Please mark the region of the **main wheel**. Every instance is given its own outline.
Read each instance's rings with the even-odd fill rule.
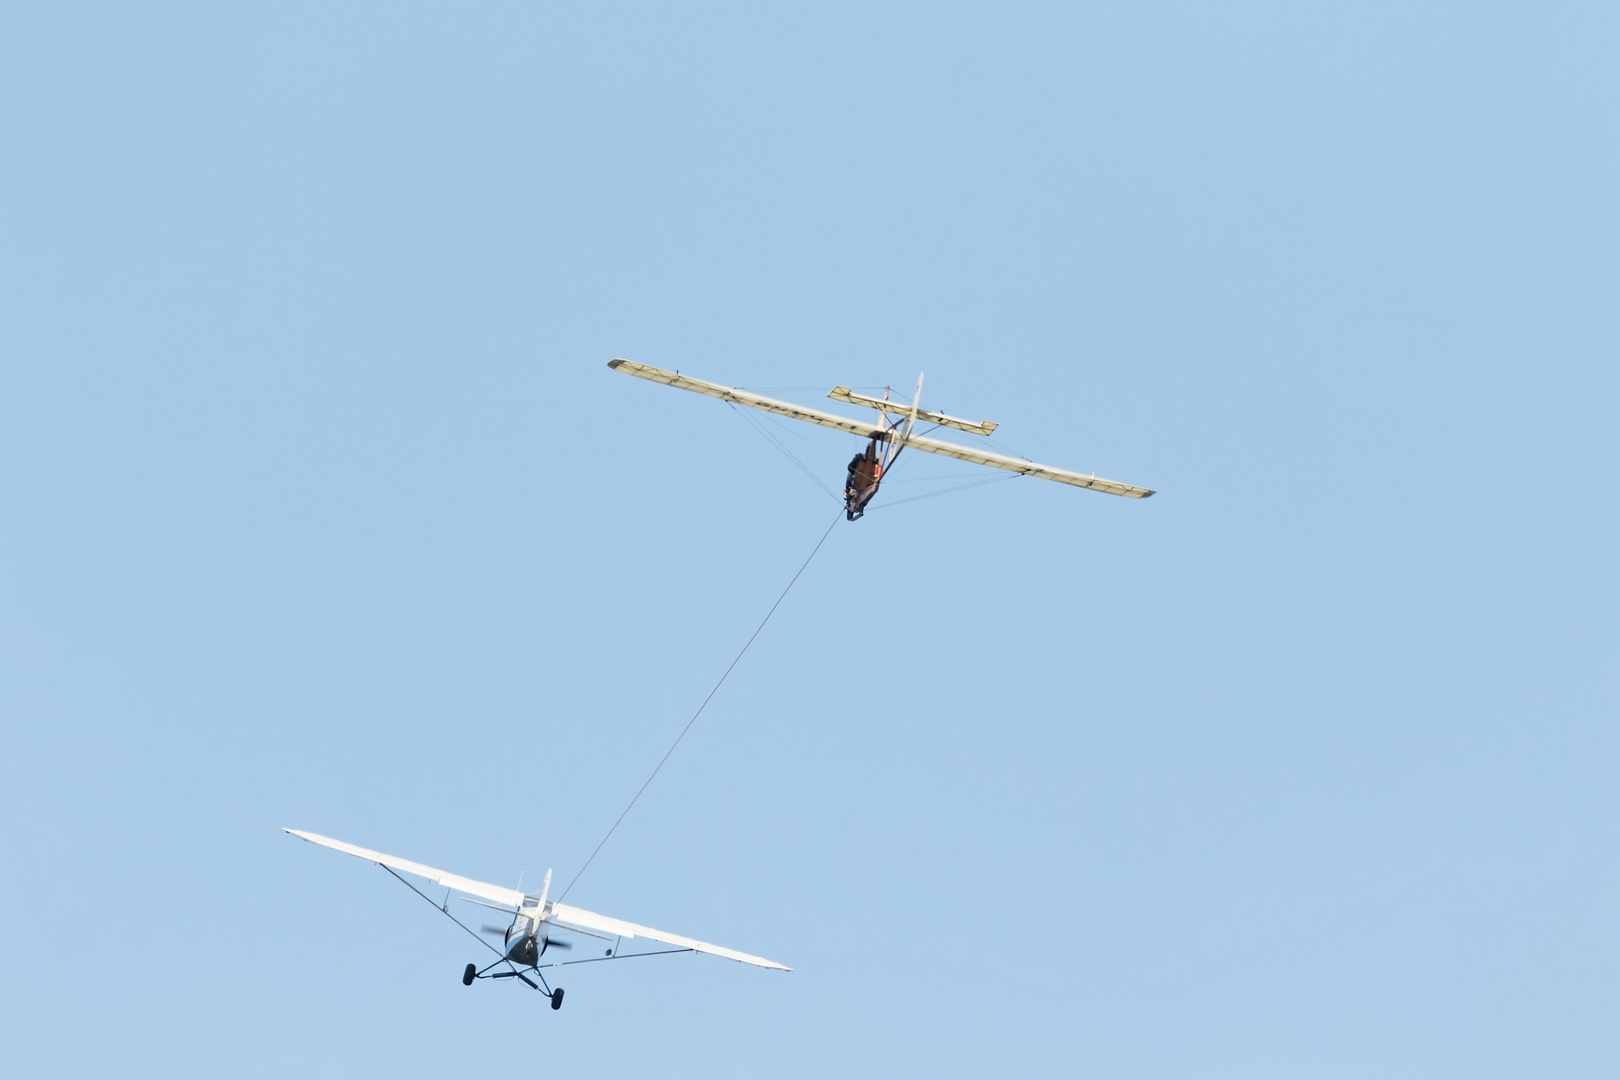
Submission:
[[[554,1010],[560,1010],[562,1004],[564,993],[563,989],[559,987],[552,992],[551,997],[551,1008]]]
[[[477,972],[476,964],[469,963],[466,967],[463,974],[462,981],[465,986],[470,986],[476,978]]]

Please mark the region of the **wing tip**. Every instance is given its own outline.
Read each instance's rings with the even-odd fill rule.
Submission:
[[[616,358],[609,361],[607,365],[610,369],[617,369],[627,362],[624,359]]]

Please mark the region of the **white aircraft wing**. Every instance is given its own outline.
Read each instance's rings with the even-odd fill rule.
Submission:
[[[560,903],[552,903],[548,914],[551,922],[626,938],[642,937],[666,944],[770,969],[787,971],[792,969],[773,961],[734,950],[605,916]]]
[[[903,446],[960,460],[1129,498],[1146,498],[1155,494],[1152,490],[1028,461],[1024,459],[969,447],[921,436],[912,436]]]
[[[614,359],[607,364],[612,369],[641,378],[757,409],[870,438],[882,431],[876,423],[858,420],[769,398],[746,391],[727,387],[623,359]]]
[[[439,885],[488,900],[514,907],[520,906],[525,894],[517,890],[456,875],[419,863],[374,851],[316,834],[296,829],[284,829],[284,831],[307,841],[355,856],[377,864],[431,880]]]

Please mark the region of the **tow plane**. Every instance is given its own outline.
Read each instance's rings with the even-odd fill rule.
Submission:
[[[848,465],[844,494],[847,521],[859,520],[903,449],[909,448],[1024,475],[1037,477],[1122,497],[1140,499],[1152,496],[1155,491],[1018,458],[913,433],[918,422],[988,437],[999,425],[990,421],[971,421],[920,408],[922,375],[910,404],[890,399],[888,388],[881,399],[856,393],[849,387],[837,386],[827,395],[830,399],[877,410],[876,421],[865,421],[772,399],[741,389],[728,387],[623,359],[612,359],[607,366],[619,372],[767,412],[847,432],[870,440],[864,452],[856,455]]]
[[[561,1009],[564,993],[561,987],[552,988],[541,971],[564,966],[688,952],[704,953],[767,969],[787,971],[791,968],[761,957],[591,912],[549,898],[550,870],[538,895],[476,880],[302,830],[283,829],[298,838],[378,864],[481,942],[496,958],[483,967],[471,962],[463,969],[462,984],[469,986],[479,979],[515,979],[548,996],[552,1010]],[[492,945],[450,913],[449,898],[455,892],[467,894],[458,899],[512,916],[509,926],[481,926],[483,934],[501,937],[502,947]],[[578,959],[544,959],[549,950],[571,951],[574,934],[595,939],[604,954]],[[447,889],[443,902],[434,899],[401,876],[401,872],[428,880]],[[640,937],[671,947],[645,951],[620,952],[622,943]]]

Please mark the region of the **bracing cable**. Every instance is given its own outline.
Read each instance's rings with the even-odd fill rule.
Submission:
[[[788,459],[813,483],[830,497],[836,500],[840,497],[835,493],[777,437],[764,427],[760,419],[728,402],[726,404],[742,419]]]
[[[1020,478],[1026,474],[1020,473],[1008,473],[1001,476],[994,476],[958,486],[928,493],[883,503],[873,509],[880,510],[887,509],[908,503],[958,492],[973,488]]]

